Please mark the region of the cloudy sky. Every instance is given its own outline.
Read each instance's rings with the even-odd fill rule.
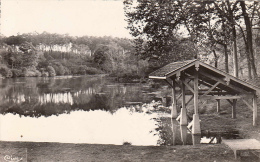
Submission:
[[[127,24],[124,20],[123,2],[119,0],[71,0],[1,0],[1,33],[6,36],[8,36],[31,32],[35,31],[40,33],[44,31],[52,33],[68,34],[74,36],[80,36],[84,35],[95,36],[101,36],[130,37],[129,32],[125,28]]]

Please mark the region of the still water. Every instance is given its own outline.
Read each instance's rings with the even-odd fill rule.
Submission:
[[[7,141],[24,141],[47,142],[82,143],[109,144],[115,144],[120,145],[124,144],[141,145],[171,145],[191,143],[192,138],[186,138],[190,135],[188,130],[179,126],[178,122],[170,119],[169,111],[165,109],[161,109],[160,103],[152,102],[158,95],[160,90],[153,88],[149,85],[136,83],[130,84],[115,83],[107,77],[103,76],[83,76],[77,77],[34,78],[27,78],[5,79],[0,80],[0,140]]]

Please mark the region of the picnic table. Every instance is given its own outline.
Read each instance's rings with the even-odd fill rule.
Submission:
[[[228,140],[223,140],[222,142],[225,144],[234,151],[235,158],[236,160],[238,155],[239,156],[242,150],[243,151],[250,151],[255,154],[259,159],[260,155],[260,141],[259,141],[255,139],[232,139]]]

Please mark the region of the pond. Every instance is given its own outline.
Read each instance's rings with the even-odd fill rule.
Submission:
[[[61,77],[39,78],[26,78],[4,79],[0,80],[0,140],[5,141],[24,141],[47,142],[81,143],[104,144],[113,144],[120,145],[124,144],[141,145],[151,145],[156,146],[161,145],[192,144],[195,139],[187,128],[181,127],[177,121],[170,118],[170,109],[162,106],[160,102],[154,102],[161,94],[161,87],[155,88],[148,84],[134,83],[129,84],[123,83],[115,83],[111,78],[101,75],[96,76],[75,76]]]

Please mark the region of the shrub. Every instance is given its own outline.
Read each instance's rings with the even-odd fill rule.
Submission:
[[[25,74],[26,77],[40,77],[41,76],[41,72],[35,69],[29,69],[31,70],[27,70]]]
[[[28,72],[28,69],[25,67],[24,67],[20,70],[22,70],[22,74],[21,75],[22,77],[26,77]]]
[[[43,74],[39,71],[37,70],[35,71],[36,73],[36,77],[41,77],[42,75]]]
[[[56,73],[56,75],[64,75],[65,74],[65,70],[64,66],[60,63],[54,63],[56,64],[52,65]]]
[[[56,74],[55,69],[51,66],[49,66],[48,65],[47,70],[49,74],[49,76],[54,77],[52,76],[56,76]]]
[[[66,67],[64,67],[64,75],[70,75],[71,73],[70,69]]]
[[[72,66],[68,67],[68,68],[71,74],[78,74],[78,71],[79,67],[75,66]]]
[[[42,77],[48,77],[49,75],[49,73],[47,72],[42,72],[41,76],[42,74]]]
[[[5,66],[1,66],[0,69],[0,74],[4,77],[8,78],[12,77],[12,72],[9,68]]]
[[[85,75],[86,73],[87,66],[85,65],[81,65],[78,70],[78,74]]]
[[[17,69],[13,69],[11,70],[12,72],[12,77],[18,77],[22,76],[22,70]]]
[[[86,70],[86,74],[102,74],[103,72],[104,71],[91,67],[86,67],[85,72]]]

